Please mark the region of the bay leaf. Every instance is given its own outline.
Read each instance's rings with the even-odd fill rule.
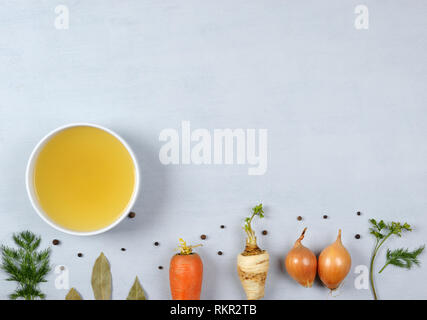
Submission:
[[[133,285],[128,295],[127,300],[146,300],[146,298],[144,292],[140,283],[138,277],[136,277]]]
[[[102,252],[98,258],[97,258],[93,267],[91,283],[95,299],[98,300],[111,300],[111,294],[112,290],[111,286],[112,284],[112,280],[109,262]]]
[[[75,288],[71,288],[67,295],[66,294],[65,300],[83,300],[82,298]]]

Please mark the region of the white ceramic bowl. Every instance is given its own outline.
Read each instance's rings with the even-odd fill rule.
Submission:
[[[86,123],[73,123],[57,128],[45,136],[35,147],[31,155],[27,166],[26,175],[26,187],[29,198],[34,209],[43,220],[56,229],[69,234],[83,236],[99,234],[111,229],[122,221],[128,214],[135,203],[139,192],[140,178],[139,167],[134,154],[132,150],[126,142],[116,133],[104,127],[98,125]],[[113,223],[106,227],[98,230],[86,232],[80,232],[73,230],[69,230],[55,223],[43,210],[38,202],[35,191],[33,179],[35,163],[40,151],[49,140],[58,133],[69,128],[80,126],[87,126],[100,129],[110,134],[119,140],[129,153],[133,162],[135,170],[135,184],[133,193],[130,201],[127,207]]]

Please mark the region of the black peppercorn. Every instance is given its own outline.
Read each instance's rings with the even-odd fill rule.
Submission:
[[[302,216],[298,216],[297,219],[299,221],[301,221],[303,219]]]
[[[356,234],[355,237],[356,239],[360,239],[361,238],[360,234]]]
[[[135,212],[130,212],[128,215],[129,218],[134,218],[136,216]]]
[[[219,255],[223,255],[223,252],[222,251],[218,251],[217,255],[218,254]]]
[[[329,217],[327,215],[323,215],[323,219],[327,219]]]
[[[223,229],[225,228],[225,225],[221,225],[220,228]]]
[[[121,248],[121,251],[126,251],[126,249],[125,248]]]
[[[163,269],[163,266],[158,266],[158,269],[161,270]]]
[[[208,237],[207,236],[203,234],[203,235],[200,236],[201,239],[204,240]]]
[[[59,245],[60,243],[61,242],[57,239],[54,239],[52,242],[53,245]]]
[[[263,230],[262,233],[262,235],[267,235],[268,233],[268,231],[267,230]]]
[[[155,241],[157,242],[154,242],[155,247],[156,246],[159,246],[159,242]]]
[[[82,253],[78,253],[77,256],[79,257],[83,257],[83,254]]]

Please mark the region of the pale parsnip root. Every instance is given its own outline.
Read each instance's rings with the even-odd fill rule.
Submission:
[[[248,300],[256,300],[261,299],[264,295],[265,283],[269,266],[269,254],[265,250],[260,253],[255,255],[248,255],[240,254],[238,255],[237,264],[238,274],[243,287],[246,293]]]
[[[245,219],[245,223],[243,228],[247,236],[245,251],[238,255],[237,264],[237,269],[240,280],[247,296],[247,300],[256,300],[264,297],[265,283],[267,276],[269,265],[269,255],[266,251],[262,250],[258,247],[254,230],[252,228],[251,223],[254,217],[259,216],[259,218],[264,218],[264,213],[262,203],[252,208],[252,215]]]

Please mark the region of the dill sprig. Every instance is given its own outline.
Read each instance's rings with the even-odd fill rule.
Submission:
[[[386,262],[379,272],[380,273],[389,265],[393,265],[402,268],[411,269],[413,265],[420,266],[420,262],[417,257],[424,251],[425,246],[424,245],[410,252],[409,249],[401,248],[393,250],[387,249],[386,258]]]
[[[13,239],[18,248],[16,249],[1,245],[2,261],[0,268],[8,274],[7,281],[13,281],[17,282],[17,288],[9,297],[14,300],[21,298],[27,300],[44,299],[46,295],[39,290],[39,283],[47,282],[45,278],[51,269],[49,262],[50,256],[50,249],[37,251],[41,242],[41,238],[29,231],[24,231],[13,235]]]

